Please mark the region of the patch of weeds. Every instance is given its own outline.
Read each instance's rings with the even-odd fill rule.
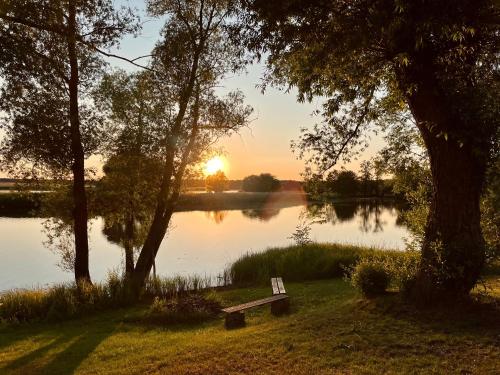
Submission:
[[[219,315],[221,308],[221,303],[210,293],[206,295],[194,294],[189,294],[168,299],[155,297],[148,312],[144,318],[145,322],[156,324],[189,324],[200,323],[214,319]]]

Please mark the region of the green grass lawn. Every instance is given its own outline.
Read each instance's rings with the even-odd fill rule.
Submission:
[[[198,325],[164,326],[145,324],[142,318],[148,306],[113,311],[63,323],[8,326],[0,328],[0,374],[39,374],[147,374],[151,373],[186,374],[387,374],[500,374],[500,310],[489,307],[470,307],[464,310],[438,310],[419,312],[401,303],[392,295],[370,301],[363,299],[346,281],[334,280],[286,284],[291,300],[291,313],[281,317],[272,317],[267,306],[247,312],[247,327],[234,330],[225,330],[221,319]],[[231,290],[218,293],[226,306],[270,295],[269,287]],[[493,277],[489,283],[495,287],[496,296],[500,296],[500,279]]]

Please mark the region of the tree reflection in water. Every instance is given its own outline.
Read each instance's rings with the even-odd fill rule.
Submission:
[[[111,219],[104,217],[104,225],[102,231],[108,241],[116,244],[123,248],[125,257],[123,266],[126,275],[131,275],[133,271],[136,257],[139,252],[147,233],[147,224],[136,219],[132,221],[125,222],[116,220],[116,218]]]
[[[382,201],[372,201],[333,202],[309,204],[305,209],[304,215],[312,224],[317,223],[321,224],[328,223],[334,225],[339,223],[351,221],[359,216],[359,224],[360,231],[367,233],[372,232],[374,233],[381,232],[388,223],[382,219],[382,214],[383,210],[390,210],[392,214],[397,213],[399,218],[399,211],[393,202]]]
[[[280,209],[278,208],[270,207],[266,207],[264,208],[246,209],[241,211],[244,216],[249,218],[252,219],[256,219],[262,221],[268,221],[275,217],[280,213]]]
[[[220,210],[221,211],[216,210],[214,211],[207,211],[205,212],[205,216],[212,221],[213,221],[217,224],[221,224],[228,215],[229,213],[228,211],[224,211]]]

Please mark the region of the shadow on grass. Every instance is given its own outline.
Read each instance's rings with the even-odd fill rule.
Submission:
[[[160,329],[165,331],[174,332],[184,332],[216,325],[217,323],[222,321],[223,315],[222,313],[210,316],[191,317],[189,316],[183,318],[166,316],[161,314],[155,315],[151,315],[146,313],[142,315],[123,319],[123,323],[130,325],[143,331],[147,331]]]
[[[37,331],[44,332],[43,336],[34,336],[32,330],[30,336],[26,327],[26,334],[22,334],[18,336],[13,340],[6,340],[3,344],[4,348],[29,337],[33,337],[40,340],[50,340],[49,342],[39,347],[24,354],[0,368],[0,373],[7,372],[19,372],[24,373],[32,371],[37,373],[56,374],[72,374],[80,365],[95,349],[100,343],[113,333],[114,329],[114,325],[109,325],[104,328],[100,327],[94,330],[85,330],[84,326],[71,329],[61,328],[66,333],[58,335],[56,331],[52,330],[48,333],[43,331],[43,327],[37,328]],[[53,354],[49,352],[57,351]]]
[[[58,373],[67,374],[73,374],[74,372],[80,365],[98,346],[104,340],[113,332],[113,329],[98,332],[94,331],[88,331],[76,337],[71,344],[52,358],[50,362],[45,365],[41,368],[41,373],[52,374]]]
[[[403,320],[431,331],[456,336],[467,336],[484,338],[488,336],[500,345],[500,299],[478,300],[473,299],[460,305],[452,306],[435,306],[431,308],[422,309],[404,301],[398,294],[394,294],[379,298],[371,302],[371,308],[376,312],[383,315],[387,315],[396,320]]]

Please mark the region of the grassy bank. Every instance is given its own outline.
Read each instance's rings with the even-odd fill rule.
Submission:
[[[416,312],[410,306],[402,305],[395,295],[390,295],[370,301],[361,298],[349,284],[339,279],[298,283],[285,283],[291,299],[291,313],[278,318],[271,315],[267,307],[247,311],[247,327],[230,331],[224,330],[222,319],[196,324],[171,325],[146,323],[143,319],[149,307],[143,306],[118,310],[58,324],[40,324],[0,327],[0,374],[139,374],[150,373],[173,374],[409,374],[497,374],[500,367],[500,326],[499,311],[487,306],[470,306],[459,311],[439,310]],[[217,292],[225,307],[270,295],[269,286],[258,288],[246,288]],[[500,297],[500,280],[493,278],[488,281]]]
[[[334,278],[341,278],[362,258],[374,257],[392,259],[396,262],[402,261],[408,257],[407,253],[399,251],[331,243],[314,243],[305,245],[296,245],[279,248],[272,248],[262,252],[249,254],[243,256],[233,263],[229,270],[233,284],[242,286],[246,285],[265,284],[272,277],[279,275],[288,281],[301,281]]]

